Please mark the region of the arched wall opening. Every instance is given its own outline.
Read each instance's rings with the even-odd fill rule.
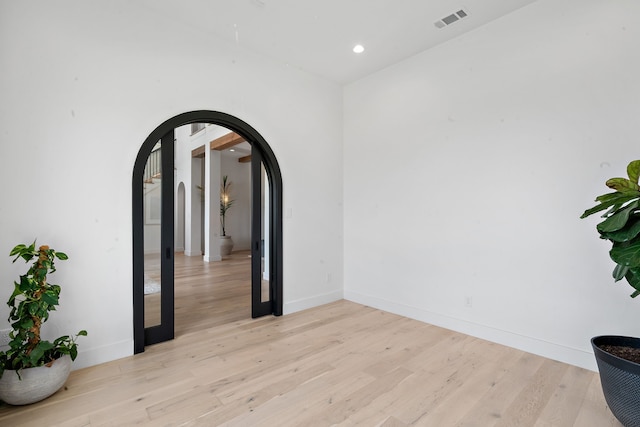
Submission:
[[[255,301],[252,296],[252,317],[265,314],[282,315],[283,302],[282,259],[283,250],[282,237],[282,179],[279,165],[273,151],[266,141],[252,126],[238,118],[225,113],[206,110],[200,110],[181,114],[167,120],[157,127],[147,138],[142,145],[135,162],[133,174],[132,203],[133,233],[133,259],[134,353],[144,352],[144,347],[150,343],[145,336],[144,301],[144,213],[143,180],[145,166],[152,151],[159,141],[173,142],[173,133],[175,128],[195,123],[208,123],[224,127],[242,136],[250,145],[268,177],[269,187],[268,213],[269,223],[268,231],[270,243],[269,273],[271,277],[271,299],[266,313],[263,302],[260,314],[256,314]],[[179,235],[179,231],[171,240],[170,247],[162,249],[162,255],[171,258],[180,240],[173,240]],[[178,197],[173,203],[178,207],[177,214],[178,223],[180,219],[180,209],[184,209],[184,198],[180,206],[181,195],[184,197],[184,185],[182,194],[178,185]],[[170,334],[165,334],[162,340],[173,339],[173,305],[170,313],[165,313],[167,318],[171,317]],[[251,243],[256,251],[260,251],[260,240]],[[172,206],[170,215],[172,224],[175,206]],[[167,297],[173,299],[173,289]],[[260,167],[252,169],[259,173]],[[254,203],[258,208],[261,203]],[[255,294],[254,288],[251,295]]]

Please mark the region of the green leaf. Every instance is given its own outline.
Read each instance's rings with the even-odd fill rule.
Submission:
[[[613,271],[613,277],[615,281],[616,282],[624,278],[627,273],[629,269],[629,267],[616,264],[616,266]]]
[[[594,200],[601,202],[605,202],[623,197],[628,197],[628,195],[626,195],[617,191],[609,193],[606,193],[595,198],[597,199]]]
[[[607,209],[612,206],[621,206],[626,203],[632,200],[640,197],[640,195],[629,194],[625,194],[618,192],[614,192],[599,196],[596,200],[601,202],[601,203],[587,210],[582,214],[580,218],[585,218],[593,214],[601,211]]]
[[[13,306],[13,302],[18,295],[22,294],[22,292],[20,288],[20,285],[16,282],[14,282],[14,290],[11,296],[10,297],[8,305]]]
[[[630,181],[637,184],[640,176],[640,160],[634,160],[629,163],[627,167],[627,173]]]
[[[617,177],[618,178],[612,178],[606,181],[606,186],[620,192],[624,193],[628,193],[632,192],[636,193],[640,191],[640,188],[637,183],[625,178],[621,178]]]
[[[65,253],[61,252],[55,252],[55,255],[58,259],[63,260],[67,260],[68,258],[68,257]]]
[[[37,284],[33,279],[28,277],[25,274],[24,276],[20,276],[20,281],[19,288],[21,292],[21,293],[28,294],[31,292],[28,292],[37,288]]]
[[[640,201],[636,200],[625,207],[625,208],[618,211],[602,222],[597,225],[597,229],[600,233],[607,232],[617,231],[625,226],[630,215],[637,209]]]
[[[601,233],[601,237],[615,242],[625,242],[630,241],[636,237],[640,234],[640,217],[634,216],[628,220],[626,225],[621,229],[616,231],[610,232],[605,232]]]
[[[14,256],[19,254],[24,251],[27,247],[27,246],[23,244],[18,244],[20,245],[16,245],[12,250],[11,249],[10,256]]]
[[[596,202],[604,202],[608,201],[612,199],[616,199],[624,195],[619,192],[620,191],[615,191],[612,193],[608,193],[602,194],[597,197],[596,198]]]
[[[31,316],[35,316],[39,311],[39,305],[34,303],[28,305],[28,312]]]
[[[86,330],[82,330],[77,333],[77,336],[87,336],[88,334]]]
[[[59,346],[67,347],[64,345],[66,341],[70,341],[70,337],[67,335],[59,337],[55,340],[54,341],[54,346],[58,347]]]
[[[635,290],[635,292],[630,296],[634,298],[640,294],[640,269],[630,269],[627,273],[625,277],[627,281]]]
[[[39,342],[29,355],[30,363],[31,361],[32,366],[39,366],[39,361],[44,357],[45,352],[53,348],[54,346],[51,342],[43,340]]]
[[[11,326],[15,329],[18,328],[22,329],[27,330],[31,329],[34,325],[33,321],[30,317],[25,319],[20,320],[22,321],[17,322]]]
[[[54,292],[53,292],[49,290],[42,294],[42,301],[52,306],[58,305],[59,301],[58,299],[58,295]]]
[[[620,265],[629,267],[633,268],[640,267],[640,241],[636,241],[628,245],[619,245],[615,243],[613,247],[610,252],[610,256],[613,261]]]

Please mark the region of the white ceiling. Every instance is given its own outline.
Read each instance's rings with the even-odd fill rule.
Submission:
[[[536,0],[462,0],[456,3],[449,0],[192,0],[139,0],[139,4],[150,14],[157,14],[173,20],[178,25],[186,25],[209,36],[216,36],[263,55],[339,83],[349,83],[503,16]],[[437,28],[433,23],[461,9],[469,16],[441,29]],[[365,45],[365,52],[358,55],[351,51],[355,44]]]

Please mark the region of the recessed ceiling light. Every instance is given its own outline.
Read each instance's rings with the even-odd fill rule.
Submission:
[[[364,48],[362,45],[358,44],[353,47],[353,52],[358,54],[364,52],[365,49]]]

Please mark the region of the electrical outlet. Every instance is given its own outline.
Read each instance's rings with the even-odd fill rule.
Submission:
[[[0,330],[0,347],[4,346],[8,346],[8,345],[10,341],[11,340],[9,335],[12,330],[13,329],[2,329],[4,330]]]
[[[465,307],[470,308],[472,308],[473,304],[473,298],[470,296],[465,296]]]

